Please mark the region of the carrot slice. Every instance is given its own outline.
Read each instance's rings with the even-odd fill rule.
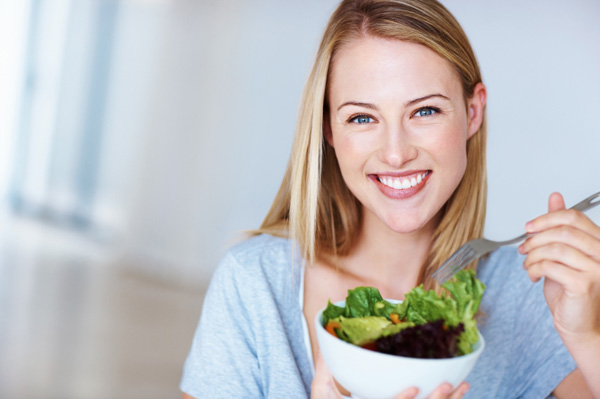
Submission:
[[[391,313],[390,316],[391,321],[395,324],[399,324],[400,322],[399,315],[394,313]]]
[[[330,320],[325,327],[326,331],[328,332],[337,338],[338,337],[336,333],[335,334],[335,329],[341,328],[341,326],[338,322]]]

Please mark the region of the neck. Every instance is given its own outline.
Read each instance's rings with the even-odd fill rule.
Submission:
[[[431,221],[428,225],[416,231],[408,233],[398,233],[391,230],[373,215],[364,214],[361,231],[352,253],[343,262],[344,271],[352,274],[369,284],[378,287],[384,295],[397,298],[418,284],[422,269],[431,248],[433,234],[435,227],[435,221]]]

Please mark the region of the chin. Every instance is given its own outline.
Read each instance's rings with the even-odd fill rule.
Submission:
[[[391,220],[385,223],[388,228],[395,233],[402,234],[410,234],[418,232],[424,229],[428,225],[427,220],[415,220],[410,218],[406,219],[406,218],[401,219],[397,218],[396,220]]]

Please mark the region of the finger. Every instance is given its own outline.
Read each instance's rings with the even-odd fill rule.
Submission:
[[[566,287],[569,287],[569,291],[573,293],[577,292],[581,292],[585,290],[585,280],[580,278],[580,272],[565,266],[565,265],[547,260],[543,260],[527,267],[527,272],[529,277],[532,282],[537,282],[542,278],[546,278],[557,282]]]
[[[312,384],[311,385],[311,399],[343,399],[336,387],[332,376],[320,352],[318,352],[315,361],[315,372]]]
[[[524,243],[520,245],[518,249],[521,254],[527,254],[536,249],[552,244],[562,244],[570,246],[580,251],[600,263],[600,241],[588,233],[571,226],[560,226],[535,235],[527,239]]]
[[[452,391],[452,385],[448,383],[442,383],[436,388],[428,398],[431,399],[444,399],[448,398],[448,396]]]
[[[452,393],[449,398],[450,399],[461,399],[466,393],[470,388],[470,385],[466,382],[462,382]]]
[[[547,279],[552,280],[562,285],[569,294],[573,296],[584,297],[595,297],[594,291],[600,281],[600,274],[598,270],[594,270],[590,272],[582,272],[574,270],[559,263],[546,260],[544,260],[530,266],[527,270],[528,275],[532,282],[537,282],[543,277]]]
[[[566,209],[566,208],[563,196],[559,193],[555,192],[550,195],[548,202],[548,212],[553,212],[561,210]]]
[[[532,265],[545,260],[561,264],[572,269],[582,271],[588,271],[598,269],[600,265],[584,253],[574,247],[560,243],[552,243],[536,248],[528,252],[523,265],[527,269]]]
[[[412,387],[407,389],[395,397],[393,398],[396,399],[414,399],[417,395],[419,392],[418,388],[414,387]]]
[[[599,240],[600,240],[600,227],[593,223],[582,211],[571,209],[556,211],[542,215],[528,222],[525,226],[527,233],[533,234],[542,232],[549,229],[561,226],[571,226],[587,233]]]

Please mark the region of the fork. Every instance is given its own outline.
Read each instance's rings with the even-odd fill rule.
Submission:
[[[439,284],[443,284],[458,272],[463,269],[469,264],[479,258],[497,249],[502,246],[514,244],[519,242],[532,235],[527,233],[510,240],[504,241],[494,241],[483,238],[471,240],[462,246],[431,275]],[[585,211],[599,204],[600,204],[600,192],[592,195],[580,202],[570,208],[581,211]]]

